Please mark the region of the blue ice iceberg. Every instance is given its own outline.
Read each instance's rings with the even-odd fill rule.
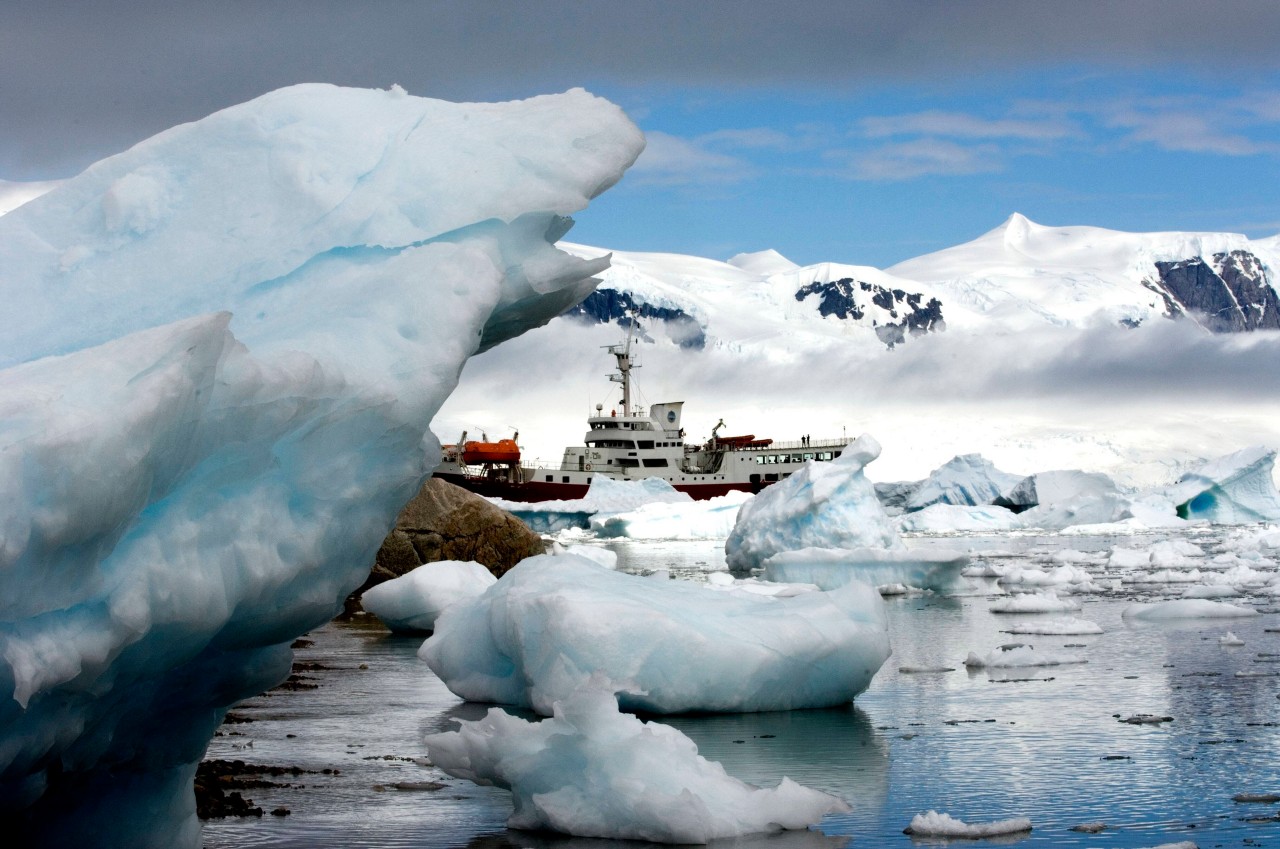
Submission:
[[[742,712],[822,707],[848,703],[867,686],[890,652],[882,602],[871,587],[857,581],[832,592],[809,592],[789,597],[719,592],[694,583],[648,578],[610,571],[574,555],[546,555],[523,560],[480,597],[448,608],[437,621],[434,635],[421,646],[420,655],[453,692],[466,700],[522,706],[550,716],[554,705],[598,675],[615,690],[624,709],[664,713],[696,711]]]
[[[1206,520],[1219,524],[1238,524],[1280,520],[1280,497],[1274,481],[1274,465],[1276,452],[1261,446],[1255,446],[1213,460],[1186,474],[1164,493],[1175,506],[1179,517],[1192,520]]]
[[[327,620],[365,576],[380,542],[440,452],[427,428],[471,355],[549,319],[589,291],[607,262],[571,258],[552,245],[588,200],[618,179],[644,145],[640,133],[615,106],[579,90],[506,104],[455,104],[387,92],[306,85],[285,89],[159,134],[0,218],[0,341],[0,695],[0,810],[38,845],[199,846],[190,778],[227,706],[284,679],[290,668],[292,637]]]

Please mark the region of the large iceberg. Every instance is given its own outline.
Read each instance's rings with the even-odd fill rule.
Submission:
[[[742,506],[735,525],[726,542],[726,559],[730,569],[744,571],[761,566],[766,559],[782,552],[815,547],[843,549],[904,549],[893,521],[886,513],[875,493],[874,485],[865,476],[863,468],[879,456],[880,446],[872,436],[864,434],[846,448],[835,461],[820,463],[811,461],[787,479],[767,488]]]
[[[281,90],[148,139],[0,218],[0,340],[0,693],[0,806],[28,844],[198,847],[191,776],[227,706],[286,677],[292,637],[328,619],[362,580],[386,532],[440,453],[427,428],[470,355],[546,321],[587,292],[607,262],[570,257],[551,245],[592,197],[615,182],[643,147],[641,134],[616,107],[581,90],[505,104],[455,104],[388,92],[305,85]]]
[[[623,708],[657,713],[766,711],[831,706],[847,703],[864,690],[890,653],[883,604],[873,588],[857,581],[831,592],[806,592],[787,597],[711,590],[695,583],[648,578],[614,572],[572,555],[544,556],[524,560],[480,597],[448,608],[436,622],[434,634],[423,645],[419,654],[454,693],[467,700],[522,706],[550,716],[554,704],[598,676],[616,691]]]
[[[1017,486],[1024,478],[1020,475],[1003,472],[979,454],[968,454],[955,457],[931,473],[907,499],[905,505],[906,511],[915,511],[937,504],[964,506],[990,505]]]
[[[723,767],[700,756],[695,743],[675,728],[620,713],[613,693],[587,686],[554,703],[552,718],[533,723],[494,708],[481,720],[462,722],[459,730],[429,735],[426,739],[430,761],[451,775],[511,790],[515,809],[507,825],[526,830],[550,829],[578,836],[696,844],[753,833],[807,828],[829,812],[849,812],[849,806],[837,797],[801,786],[784,777],[774,789],[751,786],[727,774]]]
[[[1220,524],[1237,524],[1280,520],[1280,495],[1277,491],[1273,475],[1276,452],[1260,446],[1254,446],[1211,461],[1186,474],[1164,493],[1176,507],[1178,516],[1185,519],[1198,519]]]

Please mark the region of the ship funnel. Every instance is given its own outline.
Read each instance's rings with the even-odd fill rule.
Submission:
[[[655,404],[650,407],[650,418],[656,422],[659,429],[673,432],[672,436],[681,429],[681,418],[683,401]]]

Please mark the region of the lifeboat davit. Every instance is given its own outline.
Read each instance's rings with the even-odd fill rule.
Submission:
[[[466,441],[463,447],[462,460],[464,464],[491,463],[518,463],[520,459],[520,450],[514,439],[502,439],[494,442]]]

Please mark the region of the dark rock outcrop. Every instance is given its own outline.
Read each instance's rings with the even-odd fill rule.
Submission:
[[[1229,253],[1214,254],[1210,263],[1200,256],[1173,262],[1155,262],[1160,281],[1149,281],[1148,286],[1162,295],[1170,315],[1186,314],[1214,333],[1251,331],[1261,329],[1280,329],[1280,301],[1259,259],[1250,252],[1237,250]]]
[[[799,289],[795,294],[796,301],[802,302],[812,296],[818,296],[818,312],[822,317],[834,316],[842,320],[861,321],[867,314],[867,308],[859,303],[856,292],[864,293],[872,306],[878,308],[882,315],[871,320],[878,337],[889,349],[905,341],[907,335],[916,335],[945,329],[941,302],[934,297],[925,302],[922,293],[910,293],[900,289],[891,289],[864,281],[857,281],[852,278],[843,278],[835,281],[822,282],[816,281]]]
[[[370,576],[354,594],[353,599],[376,584],[403,575],[422,564],[442,560],[473,560],[487,566],[495,576],[500,576],[524,558],[544,553],[544,545],[540,537],[512,515],[467,490],[440,479],[430,478],[401,512],[393,529],[387,536],[378,552]]]
[[[705,331],[697,320],[679,308],[659,307],[636,300],[630,293],[608,288],[598,288],[577,305],[563,315],[591,323],[615,323],[625,328],[631,320],[650,319],[662,322],[669,338],[683,348],[702,350],[706,343]]]

